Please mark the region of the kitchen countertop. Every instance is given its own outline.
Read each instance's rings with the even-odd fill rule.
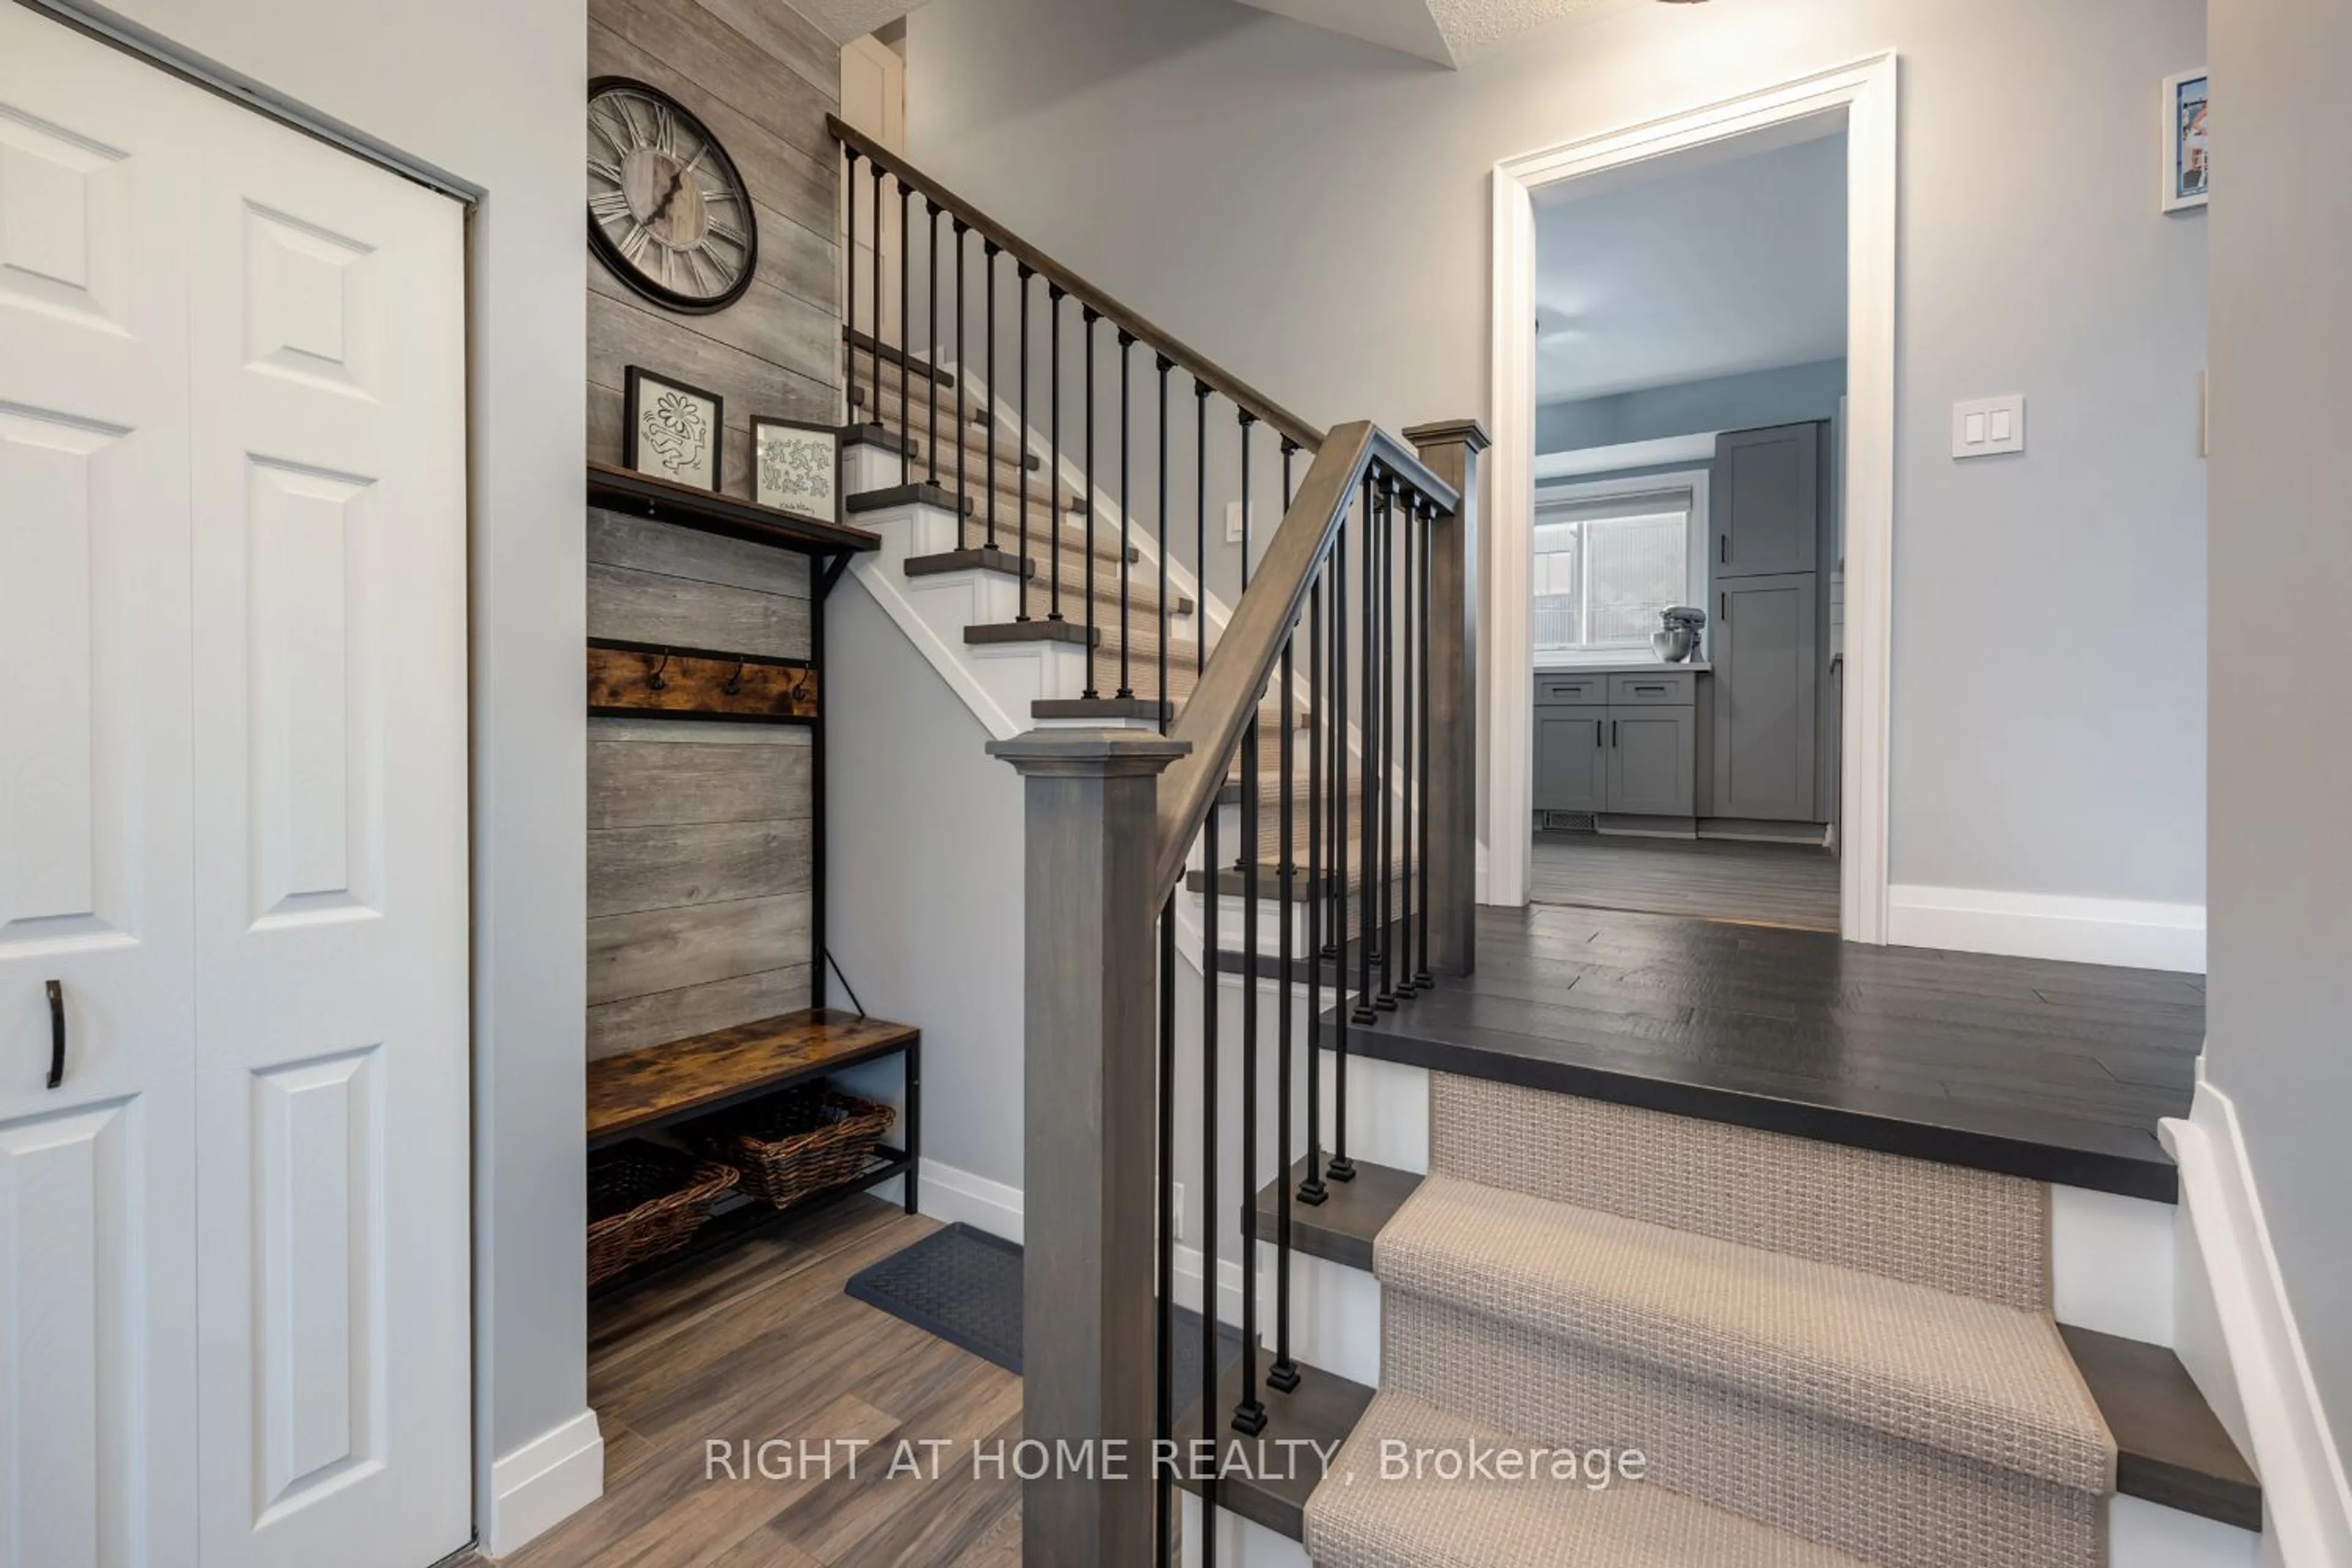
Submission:
[[[1675,663],[1654,660],[1634,659],[1624,661],[1580,661],[1569,663],[1537,663],[1534,667],[1536,674],[1555,675],[1587,673],[1620,674],[1652,674],[1679,672],[1707,673],[1711,671],[1711,662],[1690,660]]]

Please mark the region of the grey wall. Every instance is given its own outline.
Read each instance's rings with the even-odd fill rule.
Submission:
[[[2281,625],[2337,629],[2352,612],[2352,500],[2339,448],[2344,411],[2352,407],[2352,188],[2326,175],[2332,151],[2352,142],[2352,108],[2331,66],[2352,53],[2352,14],[2336,0],[2245,0],[2216,7],[2211,67],[2231,97],[2226,181],[2213,199],[2211,668],[2212,708],[2209,1077],[2235,1100],[2270,1233],[2340,1452],[2352,1446],[2352,1224],[2347,1224],[2343,1118],[2352,1103],[2352,1037],[2347,1034],[2346,884],[2352,879],[2352,741],[2347,741],[2340,675],[2328,658],[2284,668],[2270,653]]]
[[[2204,512],[2195,377],[2204,357],[2202,221],[2160,216],[2152,192],[2157,83],[2205,52],[2200,0],[1758,0],[1738,6],[1634,5],[1515,45],[1455,74],[1220,0],[962,0],[908,18],[911,154],[955,189],[1313,421],[1373,416],[1390,426],[1488,410],[1491,169],[1498,158],[1690,107],[1890,47],[1904,57],[1892,832],[1896,881],[2195,903],[2204,897]],[[1958,466],[1948,458],[1951,401],[2015,389],[2030,395],[2031,453]]]
[[[583,0],[414,0],[403,5],[317,5],[302,0],[113,0],[118,11],[184,46],[488,189],[469,237],[476,1149],[477,1463],[486,1487],[488,1463],[586,1407],[583,1135],[583,733],[581,652],[584,624],[581,397],[586,254],[582,221],[585,24]]]
[[[916,1023],[924,1030],[925,1158],[1017,1189],[1022,1186],[1024,873],[1021,784],[1012,767],[985,754],[986,730],[854,576],[845,576],[827,603],[828,944],[860,1002],[874,1015]],[[861,1088],[888,1099],[898,1074],[889,1068],[861,1079]],[[834,1005],[847,1005],[847,995],[835,984]]]
[[[1537,450],[1546,453],[1835,417],[1846,388],[1846,361],[1835,359],[1597,397],[1540,404],[1537,411]]]

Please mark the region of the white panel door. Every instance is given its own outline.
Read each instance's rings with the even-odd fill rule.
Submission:
[[[470,1531],[462,215],[456,205],[11,5],[0,5],[0,1568],[418,1568],[465,1544]],[[51,1089],[48,981],[59,981],[70,1037],[63,1084]]]
[[[177,1568],[195,1562],[196,1494],[188,1443],[194,1428],[194,962],[191,915],[185,193],[193,160],[172,111],[142,89],[151,73],[15,5],[0,5],[0,1568]],[[58,982],[68,1032],[64,1079],[51,1089],[50,980]]]
[[[202,1443],[205,1568],[418,1568],[470,1538],[465,547],[462,210],[449,200],[214,100],[196,117],[208,154],[191,224],[196,868]]]

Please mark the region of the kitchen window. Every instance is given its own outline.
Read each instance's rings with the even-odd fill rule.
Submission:
[[[1664,609],[1694,602],[1692,535],[1694,500],[1686,489],[1576,501],[1538,502],[1534,531],[1532,642],[1538,654],[1640,650],[1646,654]]]

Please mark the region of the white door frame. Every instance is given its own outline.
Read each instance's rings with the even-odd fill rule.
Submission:
[[[1533,190],[1801,121],[1843,113],[1848,142],[1848,416],[1846,430],[1845,685],[1841,797],[1841,931],[1850,941],[1883,944],[1886,930],[1897,213],[1897,58],[1889,52],[1675,115],[1500,161],[1494,174],[1493,447],[1487,617],[1488,851],[1481,902],[1524,905],[1530,874],[1532,649],[1527,583],[1531,552],[1535,455],[1534,342],[1526,327],[1536,312]]]

